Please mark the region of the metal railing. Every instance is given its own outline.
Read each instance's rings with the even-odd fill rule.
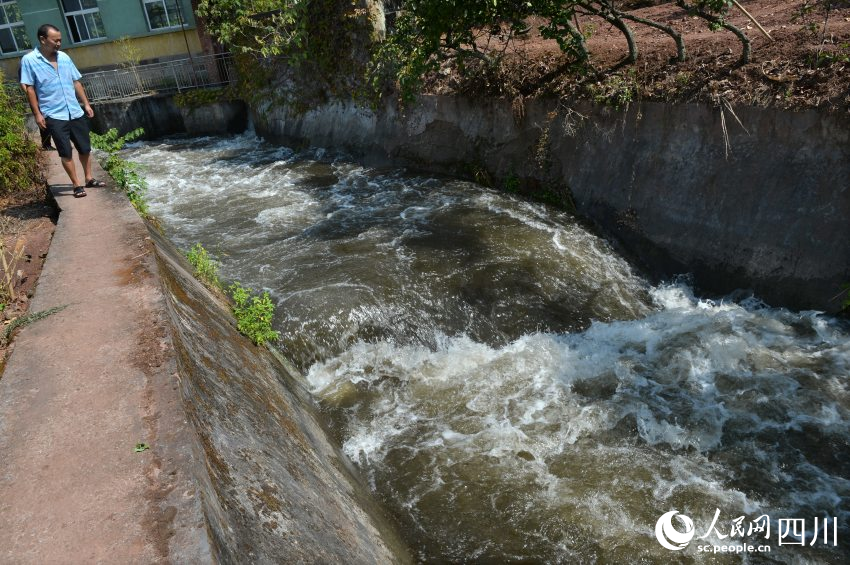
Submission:
[[[237,79],[231,54],[218,54],[220,55],[202,56],[150,64],[131,66],[119,69],[84,74],[81,81],[91,102],[119,99],[154,93],[178,92],[195,88],[223,86],[234,83]]]

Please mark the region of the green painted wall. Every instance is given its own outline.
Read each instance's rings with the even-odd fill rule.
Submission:
[[[98,0],[98,6],[107,37],[74,44],[71,39],[60,0],[17,0],[27,34],[33,46],[37,46],[37,29],[41,24],[50,23],[60,29],[63,37],[62,49],[68,53],[83,72],[88,70],[114,67],[123,61],[123,55],[115,40],[128,36],[135,39],[134,43],[143,61],[172,59],[186,56],[187,51],[197,54],[203,53],[203,49],[196,31],[196,24],[190,0],[179,0],[185,19],[185,36],[180,26],[150,31],[141,0]],[[19,53],[0,55],[0,69],[7,80],[16,74],[20,58],[24,53]]]
[[[63,37],[67,36],[67,30],[64,24],[64,19],[58,0],[18,0],[17,4],[22,15],[28,37],[33,47],[38,45],[37,36],[37,30],[40,25],[44,23],[51,23],[59,28],[62,33]],[[15,55],[7,55],[3,57],[12,57]]]
[[[141,0],[98,0],[102,19],[108,36],[113,39],[125,36],[135,37],[149,35],[153,33],[164,33],[173,32],[175,28],[169,28],[165,30],[156,30],[152,33],[149,29]],[[190,0],[180,0],[183,17],[187,28],[195,28],[195,22],[191,7]]]
[[[34,47],[37,45],[37,29],[41,24],[51,23],[61,30],[63,38],[63,48],[69,48],[78,45],[89,45],[113,41],[124,36],[135,37],[143,37],[152,35],[174,33],[180,27],[149,31],[142,0],[98,0],[98,5],[107,37],[78,44],[73,44],[66,23],[60,0],[17,0],[29,38]],[[185,20],[185,29],[195,29],[195,21],[190,0],[179,0]],[[21,54],[6,54],[0,59],[19,58]]]

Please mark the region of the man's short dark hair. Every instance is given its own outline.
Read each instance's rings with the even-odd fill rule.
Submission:
[[[52,30],[57,32],[61,32],[57,27],[51,24],[47,23],[42,25],[38,28],[37,35],[38,38],[47,38],[49,31]]]

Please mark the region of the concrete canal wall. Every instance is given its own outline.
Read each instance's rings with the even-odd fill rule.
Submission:
[[[661,278],[690,273],[700,292],[725,294],[737,289],[750,289],[773,306],[834,311],[840,309],[841,284],[850,281],[850,116],[816,111],[795,112],[744,107],[733,109],[699,105],[633,104],[625,110],[559,100],[536,100],[518,108],[507,100],[471,101],[455,97],[427,96],[402,111],[390,104],[377,112],[351,103],[335,102],[301,114],[286,108],[255,108],[251,111],[257,133],[277,142],[342,149],[369,164],[407,165],[430,171],[492,179],[495,186],[523,186],[528,192],[571,199],[578,214],[591,222],[649,275]]]

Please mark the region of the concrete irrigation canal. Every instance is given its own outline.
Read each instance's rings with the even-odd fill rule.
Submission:
[[[846,537],[850,488],[850,392],[850,333],[845,322],[817,312],[773,308],[753,296],[702,298],[683,280],[652,284],[568,213],[468,182],[392,168],[368,168],[341,154],[321,150],[297,151],[245,135],[176,139],[136,144],[126,157],[147,167],[151,211],[160,219],[167,238],[180,250],[200,242],[221,260],[221,277],[268,290],[275,303],[281,351],[295,366],[273,368],[268,355],[248,352],[232,337],[200,287],[177,275],[177,258],[160,260],[175,323],[184,394],[208,460],[202,483],[213,535],[224,559],[239,561],[247,548],[261,561],[286,554],[321,561],[321,556],[291,553],[297,521],[315,517],[342,516],[333,528],[358,532],[358,551],[375,542],[375,553],[352,553],[352,561],[414,560],[425,562],[662,562],[674,555],[659,544],[663,513],[675,508],[691,520],[697,537],[685,553],[696,557],[701,544],[760,544],[766,523],[772,532],[770,560],[840,563],[848,554],[831,536]],[[351,517],[336,506],[346,502],[363,506]],[[807,519],[805,529],[789,535],[791,519]],[[805,535],[817,545],[788,543]],[[328,560],[340,557],[329,543]],[[736,525],[751,537],[734,536]]]

